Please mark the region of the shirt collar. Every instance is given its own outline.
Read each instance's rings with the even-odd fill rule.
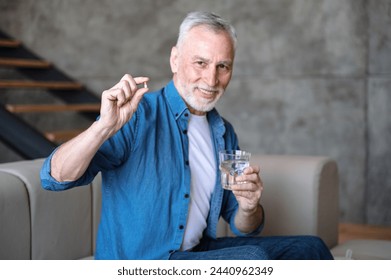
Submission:
[[[181,117],[182,114],[186,113],[190,114],[187,106],[177,90],[172,79],[165,87],[165,93],[167,101],[172,112],[176,120]],[[213,130],[219,138],[222,138],[225,132],[224,121],[215,108],[208,112],[207,115],[208,120],[211,125]],[[222,143],[219,145],[223,145]]]
[[[165,90],[165,95],[171,111],[175,117],[176,121],[185,111],[189,114],[187,106],[180,95],[175,86],[173,80],[172,80],[166,85]]]

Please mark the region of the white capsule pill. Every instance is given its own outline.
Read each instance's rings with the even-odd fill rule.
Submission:
[[[147,88],[147,82],[144,82],[144,88]]]

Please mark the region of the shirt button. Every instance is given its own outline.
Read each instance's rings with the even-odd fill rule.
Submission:
[[[189,198],[189,194],[185,194],[184,197],[185,198]]]
[[[182,133],[187,134],[187,130],[186,129],[182,131],[184,132]]]
[[[185,162],[186,165],[189,165],[189,161],[187,159]]]
[[[181,224],[179,227],[180,230],[183,230],[184,228],[183,224],[182,226]]]
[[[187,117],[190,115],[187,113],[185,113],[184,116]]]

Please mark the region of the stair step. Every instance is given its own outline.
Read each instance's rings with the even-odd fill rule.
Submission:
[[[50,63],[46,61],[34,59],[28,59],[8,58],[0,58],[0,66],[11,67],[16,67],[23,68],[21,67],[30,68],[46,68],[50,67]]]
[[[45,137],[49,140],[53,142],[57,142],[59,143],[67,141],[73,138],[85,130],[79,129],[75,129],[73,130],[55,131],[46,132],[45,135]]]
[[[79,90],[83,88],[82,84],[75,82],[52,81],[33,81],[13,80],[0,80],[0,88],[41,88],[53,90]]]
[[[17,47],[21,45],[20,41],[9,39],[0,39],[0,47]]]
[[[100,112],[100,103],[89,104],[85,104],[72,104],[68,105],[56,104],[28,104],[24,105],[16,104],[6,104],[5,106],[7,110],[13,113],[33,113],[37,112],[41,113],[46,112],[62,112],[66,111],[85,112]]]

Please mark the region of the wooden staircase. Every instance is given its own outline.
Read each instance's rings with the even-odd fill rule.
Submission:
[[[30,122],[30,119],[37,119],[41,114],[43,118],[56,118],[56,114],[63,112],[74,114],[79,118],[88,119],[87,123],[92,123],[99,114],[100,106],[100,101],[98,97],[87,89],[79,82],[75,81],[58,69],[51,63],[39,57],[28,49],[19,41],[12,38],[0,30],[0,70],[12,70],[18,73],[17,78],[4,77],[0,71],[0,140],[23,157],[27,159],[42,157],[46,157],[55,147],[82,132],[83,128],[77,127],[77,122],[74,129],[58,129],[61,125],[50,131],[43,131]],[[33,96],[42,92],[51,96],[48,100],[56,99],[57,102],[25,103],[29,98],[25,96]],[[15,102],[14,95],[10,104],[7,98],[2,99],[2,95],[12,95],[15,91],[24,93],[21,102]],[[34,114],[34,117],[26,117],[26,114]],[[20,76],[25,77],[20,80]]]

